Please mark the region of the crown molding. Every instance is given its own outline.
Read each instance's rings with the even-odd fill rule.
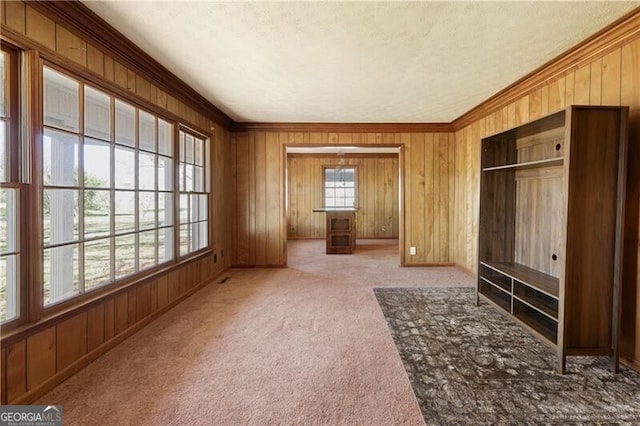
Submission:
[[[345,133],[447,133],[455,131],[450,123],[258,123],[242,122],[236,123],[232,130],[234,132],[260,131],[273,132],[322,132]]]
[[[29,6],[62,24],[124,65],[164,89],[168,89],[171,95],[195,109],[200,113],[229,129],[234,125],[234,121],[227,115],[162,65],[79,1],[75,0],[67,1],[43,1],[39,0],[26,2]]]
[[[510,104],[533,90],[541,84],[559,77],[625,44],[630,40],[640,36],[640,6],[570,49],[561,54],[505,88],[456,119],[451,124],[455,131],[459,130],[469,125],[493,112]]]

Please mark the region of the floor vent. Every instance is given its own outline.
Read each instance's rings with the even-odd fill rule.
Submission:
[[[221,281],[220,279],[219,284],[223,284],[229,280],[231,278],[227,276],[228,277],[224,277]]]

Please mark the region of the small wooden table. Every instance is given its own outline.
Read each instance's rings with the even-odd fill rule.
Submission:
[[[356,216],[357,208],[343,208],[322,208],[314,209],[313,212],[322,212],[326,214],[326,254],[353,254],[356,244]]]

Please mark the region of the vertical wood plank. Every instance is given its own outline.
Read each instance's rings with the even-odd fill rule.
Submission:
[[[449,164],[448,182],[449,194],[449,202],[448,206],[449,212],[448,219],[448,261],[452,262],[457,260],[455,253],[455,236],[452,230],[455,229],[456,196],[455,175],[457,169],[456,160],[456,146],[455,133],[449,133],[448,138],[449,154],[448,152]],[[493,126],[490,131],[491,134],[494,133],[495,127],[495,120],[490,120]]]
[[[530,117],[530,113],[529,109],[530,99],[529,94],[521,98],[515,102],[515,122],[517,125],[522,124],[528,122]]]
[[[602,93],[602,58],[599,58],[591,63],[590,96],[589,101],[590,105],[601,105]]]
[[[591,78],[591,69],[590,65],[586,65],[576,70],[574,76],[574,104],[579,105],[588,105],[590,100]]]
[[[115,82],[115,64],[112,58],[106,55],[104,55],[103,60],[103,74],[104,78],[111,82]]]
[[[48,48],[55,51],[56,37],[56,24],[50,19],[28,6],[26,8],[26,36]]]
[[[101,345],[105,342],[105,303],[100,303],[87,311],[87,351],[90,352]]]
[[[127,85],[126,86],[128,90],[134,93],[136,92],[136,75],[134,71],[127,69],[126,71],[127,75],[126,77],[127,81]],[[180,116],[183,117],[182,113]]]
[[[426,247],[425,238],[425,162],[425,135],[421,133],[411,133],[411,155],[410,159],[412,203],[409,208],[411,220],[411,245],[417,247],[417,254],[410,257],[411,264],[424,264]]]
[[[574,104],[575,76],[575,71],[571,71],[566,74],[565,79],[565,106],[569,106]]]
[[[561,77],[553,81],[548,85],[549,94],[548,103],[549,101],[548,111],[553,112],[557,111],[565,107],[565,78]]]
[[[56,25],[56,51],[61,55],[85,67],[87,66],[87,43],[60,25]]]
[[[30,390],[38,386],[56,373],[56,327],[52,326],[27,338],[27,390]]]
[[[549,107],[549,86],[548,84],[541,86],[541,100],[542,108],[541,115],[546,115],[550,112]],[[506,130],[506,127],[503,129]]]
[[[114,298],[110,298],[104,303],[105,309],[105,331],[104,329],[105,341],[110,340],[115,334],[115,302]]]
[[[265,134],[265,162],[266,166],[265,173],[265,179],[267,183],[266,210],[266,239],[267,243],[266,248],[266,261],[268,265],[281,265],[285,263],[282,251],[281,218],[284,216],[281,208],[283,200],[281,196],[283,189],[281,178],[282,150],[278,133],[270,133]]]
[[[167,109],[167,95],[163,90],[159,89],[157,89],[156,94],[156,104],[160,107],[166,109]]]
[[[403,171],[403,178],[404,218],[404,237],[405,245],[400,249],[404,251],[404,264],[410,265],[413,260],[409,252],[409,247],[413,245],[413,233],[411,217],[411,207],[413,204],[412,192],[413,189],[411,179],[412,170],[411,161],[413,154],[411,135],[407,133],[402,133],[400,136],[400,142],[403,147],[404,153],[403,157],[404,163],[402,167]]]
[[[449,186],[450,165],[449,152],[449,134],[441,132],[438,136],[438,156],[439,166],[438,181],[439,191],[438,206],[439,240],[437,244],[438,250],[435,262],[449,262],[449,214],[449,205],[450,201]]]
[[[87,65],[88,69],[102,77],[104,77],[105,72],[104,69],[104,54],[99,50],[91,44],[87,44]]]
[[[156,279],[152,281],[151,286],[151,312],[156,312],[159,308],[159,300],[158,296],[159,286],[158,279]]]
[[[87,353],[87,315],[85,311],[81,313],[63,321],[57,325],[57,371],[61,371],[68,366],[79,359]]]
[[[116,61],[113,61],[114,71],[114,82],[123,88],[128,90],[127,70],[125,66]]]
[[[268,167],[266,156],[266,136],[265,132],[257,132],[252,133],[255,150],[255,170],[254,181],[255,203],[254,211],[255,213],[255,264],[260,265],[266,265],[267,249],[267,209],[266,204],[268,183],[266,177],[266,171]]]
[[[434,133],[427,133],[424,137],[424,183],[425,181],[424,196],[425,201],[424,212],[425,215],[423,220],[424,224],[424,263],[429,263],[434,261],[435,224],[439,221],[436,215],[435,200],[436,195],[434,191],[436,184],[435,168],[437,164],[436,157],[434,154]]]
[[[7,349],[4,347],[0,347],[0,405],[7,405]],[[4,14],[4,4],[0,4],[0,8],[2,12],[0,21],[4,24],[5,23]]]
[[[135,90],[137,95],[151,102],[155,101],[151,96],[151,84],[143,77],[136,74],[134,77],[135,81]]]
[[[20,1],[5,1],[1,3],[3,3],[5,7],[5,20],[6,25],[21,34],[26,34],[26,13],[25,4]]]
[[[256,232],[257,226],[256,207],[256,155],[255,132],[250,132],[248,140],[248,185],[247,189],[249,202],[248,206],[248,210],[249,260],[249,264],[254,265],[256,264]]]
[[[542,115],[542,92],[541,87],[531,92],[529,96],[529,115],[531,119],[536,119]],[[490,134],[494,132],[488,133]]]
[[[132,289],[128,291],[128,327],[132,326],[138,321],[137,314],[137,294],[136,289]]]
[[[10,403],[22,395],[27,391],[26,354],[26,340],[22,340],[6,348],[6,358],[5,362],[6,372],[6,395],[6,403]]]
[[[616,49],[602,58],[602,98],[601,100],[603,105],[620,105],[620,92],[621,70],[621,49]]]
[[[137,322],[144,318],[151,314],[152,309],[151,292],[151,282],[147,282],[139,286],[136,290],[136,298],[137,302],[136,311],[136,316]]]
[[[126,330],[128,326],[128,315],[129,311],[128,306],[128,292],[122,292],[115,297],[114,302],[114,331],[116,336]]]
[[[243,133],[235,135],[236,157],[236,206],[237,230],[236,240],[237,244],[236,261],[238,265],[249,265],[249,224],[249,162],[248,137],[247,133]]]

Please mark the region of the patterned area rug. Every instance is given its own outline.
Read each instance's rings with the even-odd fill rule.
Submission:
[[[427,424],[568,424],[620,423],[640,424],[640,374],[622,366],[619,374],[615,375],[608,371],[608,357],[569,357],[567,361],[568,375],[559,375],[554,372],[556,357],[553,350],[536,339],[485,302],[476,308],[474,288],[444,288],[400,289],[374,289],[375,293]]]

